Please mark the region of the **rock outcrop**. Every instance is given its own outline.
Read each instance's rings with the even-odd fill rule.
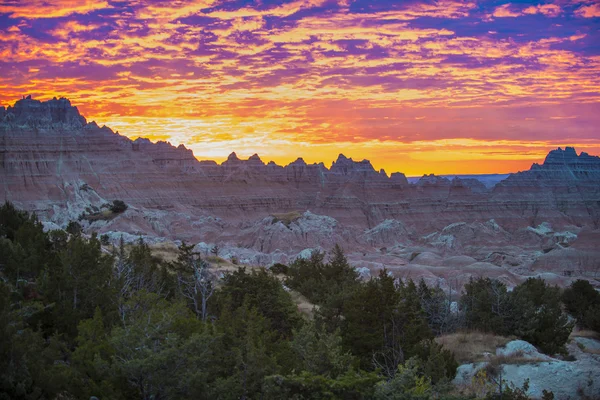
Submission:
[[[153,143],[147,139],[131,140],[93,122],[89,123],[67,99],[55,99],[43,102],[27,97],[0,111],[0,190],[3,198],[39,215],[51,226],[65,227],[67,223],[116,199],[122,200],[130,206],[126,213],[114,218],[82,220],[87,231],[110,232],[127,232],[134,235],[221,244],[233,254],[238,253],[262,262],[294,256],[307,248],[329,248],[335,241],[345,246],[361,267],[373,269],[386,267],[400,274],[426,273],[430,279],[446,279],[459,267],[466,274],[476,274],[478,268],[516,283],[524,276],[549,273],[562,282],[588,273],[592,268],[586,260],[599,259],[597,246],[582,246],[577,234],[585,231],[585,237],[594,237],[600,225],[600,159],[568,148],[551,151],[542,165],[534,164],[530,170],[511,175],[492,188],[476,179],[428,175],[411,184],[403,174],[375,170],[368,160],[356,161],[341,154],[328,169],[323,163],[307,164],[301,157],[286,166],[264,161],[256,154],[244,161],[233,152],[225,162],[198,161],[190,149],[165,142]],[[427,252],[438,255],[442,261],[435,266],[412,262],[413,255]],[[443,262],[460,255],[481,263],[474,266]],[[291,214],[301,216],[289,223],[273,222],[276,215]],[[571,273],[558,259],[577,260],[578,270]],[[545,222],[552,232],[540,228]]]
[[[555,399],[576,399],[595,398],[600,391],[600,355],[585,350],[588,348],[599,347],[599,341],[578,337],[566,346],[573,361],[566,361],[539,353],[534,346],[521,340],[510,341],[504,348],[497,349],[497,356],[501,356],[506,361],[497,368],[502,370],[502,379],[506,381],[506,384],[521,388],[527,379],[529,386],[527,394],[533,398],[542,399],[544,390],[553,392]],[[469,385],[477,372],[486,366],[486,362],[464,364],[459,367],[453,383],[459,387]]]

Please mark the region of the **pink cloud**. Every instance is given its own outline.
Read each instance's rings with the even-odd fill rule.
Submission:
[[[515,10],[513,9],[511,3],[507,3],[496,8],[492,14],[492,16],[500,18],[509,17],[517,17],[522,15],[521,11]]]
[[[544,5],[531,6],[524,9],[523,12],[525,14],[542,14],[548,17],[555,17],[559,16],[562,12],[561,7],[555,4],[542,4]]]
[[[575,13],[577,16],[587,18],[591,18],[600,17],[600,4],[592,4],[587,6],[583,6],[576,10]]]

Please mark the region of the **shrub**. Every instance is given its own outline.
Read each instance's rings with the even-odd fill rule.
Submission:
[[[454,379],[458,367],[458,363],[455,358],[452,352],[446,349],[441,345],[432,340],[425,340],[418,345],[416,351],[417,357],[421,360],[420,369],[422,373],[430,378],[433,384],[444,381],[449,381]]]
[[[269,270],[274,274],[282,274],[287,275],[289,268],[288,266],[280,263],[276,263],[270,267]]]
[[[507,335],[510,331],[510,324],[512,320],[512,306],[509,294],[506,287],[502,282],[488,278],[480,278],[475,280],[471,278],[464,288],[465,291],[460,300],[461,307],[464,311],[467,328],[487,332],[493,332],[500,335]]]
[[[128,206],[121,200],[114,200],[112,205],[110,206],[110,210],[114,213],[116,214],[125,212],[127,210]]]
[[[102,245],[106,246],[110,244],[109,240],[109,236],[106,234],[104,234],[100,236],[100,240]]]
[[[545,353],[552,354],[565,351],[564,346],[574,326],[568,322],[568,318],[562,311],[559,288],[550,286],[541,278],[531,278],[515,288],[511,295],[514,306],[514,334],[539,347]]]
[[[82,231],[82,227],[81,226],[78,222],[74,221],[70,221],[67,226],[66,230],[69,234],[76,235],[80,235]]]
[[[515,288],[511,293],[507,292],[505,285],[498,281],[487,278],[480,278],[476,280],[471,279],[465,286],[465,292],[460,300],[468,328],[491,332],[501,335],[515,335],[539,347],[543,352],[551,354],[565,351],[564,345],[568,338],[573,326],[562,311],[560,288],[547,285],[543,279],[539,278],[535,279],[531,278]]]
[[[564,292],[562,296],[562,300],[568,312],[576,318],[578,325],[582,327],[600,331],[600,295],[587,280],[577,280],[568,288]]]
[[[600,332],[600,304],[596,304],[589,307],[585,312],[584,317],[585,325],[596,332]]]

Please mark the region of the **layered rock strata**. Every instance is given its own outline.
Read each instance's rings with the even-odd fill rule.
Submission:
[[[590,238],[597,238],[600,221],[600,158],[568,148],[552,150],[541,165],[535,164],[529,170],[510,175],[493,187],[473,178],[426,176],[411,184],[403,174],[375,170],[368,160],[355,161],[342,155],[328,168],[323,164],[308,164],[300,158],[286,166],[263,162],[257,154],[244,161],[233,152],[224,163],[197,160],[189,149],[164,142],[153,143],[146,139],[131,140],[93,122],[89,123],[66,98],[42,102],[24,97],[12,107],[0,108],[0,190],[3,198],[42,217],[49,228],[65,227],[69,221],[97,211],[105,204],[119,198],[130,206],[126,213],[105,219],[82,219],[85,230],[116,235],[125,232],[133,238],[143,235],[151,240],[185,240],[189,242],[219,243],[230,255],[250,263],[286,262],[315,248],[327,249],[339,242],[350,252],[353,261],[367,271],[386,267],[400,275],[422,276],[431,280],[471,276],[479,273],[501,277],[513,285],[524,276],[549,273],[559,284],[578,276],[590,277],[599,273],[597,244],[589,246]]]

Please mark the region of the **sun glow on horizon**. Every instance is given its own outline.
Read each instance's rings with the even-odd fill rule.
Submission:
[[[509,172],[527,169],[555,147],[569,145],[592,154],[600,154],[600,40],[599,17],[587,0],[551,1],[546,4],[520,4],[503,1],[464,2],[456,0],[391,2],[382,0],[302,0],[260,1],[182,0],[174,4],[160,0],[146,2],[89,0],[76,4],[69,0],[46,1],[25,0],[0,6],[0,65],[0,104],[9,105],[26,93],[40,99],[65,96],[87,117],[133,138],[140,136],[187,146],[201,159],[223,160],[232,150],[245,157],[255,153],[283,165],[301,156],[308,162],[332,162],[340,152],[356,159],[369,159],[376,168],[408,175]]]

